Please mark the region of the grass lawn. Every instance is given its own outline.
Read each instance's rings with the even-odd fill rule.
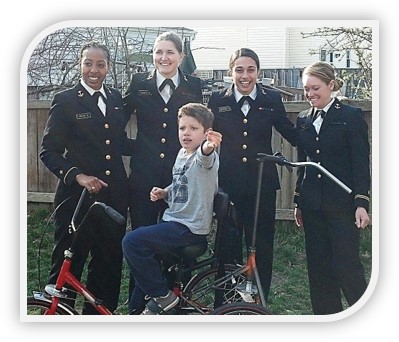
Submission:
[[[283,315],[311,315],[312,313],[309,296],[303,231],[296,228],[294,222],[278,222],[276,227],[275,242],[274,264],[272,284],[269,296],[269,308],[274,314]],[[38,209],[28,213],[27,242],[27,290],[28,294],[45,286],[49,270],[51,251],[53,240],[53,228],[51,224],[47,226],[46,222],[50,214],[46,209]],[[369,227],[361,232],[361,258],[365,268],[367,280],[369,280],[371,272],[372,250],[372,229]],[[127,306],[124,304],[128,297],[128,285],[129,279],[127,266],[124,263],[120,301],[118,313],[127,315]]]

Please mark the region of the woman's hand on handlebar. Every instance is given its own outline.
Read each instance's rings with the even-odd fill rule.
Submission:
[[[82,173],[76,176],[76,180],[78,184],[87,189],[89,193],[93,193],[95,194],[100,192],[103,187],[108,187],[108,184],[103,181],[100,179],[94,176],[89,176]]]

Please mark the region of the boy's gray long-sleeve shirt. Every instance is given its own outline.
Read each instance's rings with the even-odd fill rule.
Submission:
[[[209,233],[213,214],[213,201],[218,189],[218,179],[219,157],[215,151],[208,156],[202,154],[201,145],[193,154],[187,155],[184,148],[180,149],[173,168],[173,182],[167,187],[168,193],[166,200],[169,206],[165,211],[162,219],[165,221],[174,221],[186,225],[192,233],[196,234],[205,235]]]

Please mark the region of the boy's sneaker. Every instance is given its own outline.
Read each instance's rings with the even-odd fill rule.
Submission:
[[[142,315],[157,315],[162,314],[171,309],[178,304],[179,300],[175,293],[169,290],[168,294],[165,296],[157,297],[150,299],[150,301],[146,304],[146,308],[145,309],[141,314]]]

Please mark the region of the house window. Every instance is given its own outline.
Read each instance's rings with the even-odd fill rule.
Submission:
[[[326,50],[321,50],[320,55],[320,60],[322,61],[326,61]]]
[[[334,59],[333,61],[333,55],[332,51],[329,55],[330,61],[330,63],[333,63]]]

